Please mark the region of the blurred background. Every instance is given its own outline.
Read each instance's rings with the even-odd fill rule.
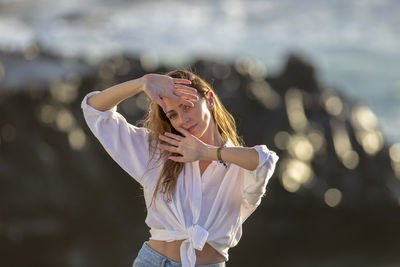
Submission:
[[[238,245],[231,249],[227,266],[400,266],[400,80],[400,16],[400,2],[395,0],[273,1],[241,0],[205,1],[0,0],[0,266],[45,266],[74,267],[131,266],[143,242],[150,237],[145,221],[146,211],[140,186],[111,159],[87,127],[80,106],[83,97],[90,91],[103,90],[115,84],[153,72],[160,73],[176,68],[190,68],[211,83],[237,121],[239,133],[248,145],[265,144],[281,157],[261,205],[243,226],[243,236]],[[142,118],[149,102],[144,93],[121,102],[117,110],[134,124]]]

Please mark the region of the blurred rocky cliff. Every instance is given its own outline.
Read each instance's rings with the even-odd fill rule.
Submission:
[[[242,241],[231,251],[229,266],[264,266],[267,257],[269,266],[394,266],[399,263],[400,213],[400,145],[387,143],[379,128],[379,121],[368,107],[339,93],[318,80],[317,69],[299,55],[289,55],[285,66],[280,75],[271,78],[263,65],[248,58],[240,58],[231,62],[222,62],[211,59],[200,59],[190,64],[191,69],[211,83],[236,119],[239,131],[248,146],[264,143],[281,157],[276,172],[268,185],[267,193],[260,207],[244,224]],[[130,266],[141,245],[149,236],[144,220],[146,214],[140,186],[110,158],[86,126],[80,107],[84,95],[151,72],[161,73],[171,69],[139,56],[119,55],[95,64],[72,59],[65,59],[41,52],[37,46],[22,54],[0,52],[0,265],[5,267],[18,266]],[[132,124],[143,118],[149,100],[142,94],[122,102],[118,109]]]

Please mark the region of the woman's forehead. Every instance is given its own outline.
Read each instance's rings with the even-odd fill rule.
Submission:
[[[168,110],[173,109],[174,109],[181,106],[182,104],[182,103],[174,99],[167,98],[163,98],[164,101],[166,105]]]

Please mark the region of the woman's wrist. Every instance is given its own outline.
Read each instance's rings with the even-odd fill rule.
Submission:
[[[206,145],[205,147],[200,154],[200,160],[218,160],[217,153],[217,151],[219,147],[210,145]]]
[[[201,160],[214,161],[218,160],[219,162],[223,163],[224,166],[227,167],[227,165],[223,158],[222,153],[221,153],[224,147],[220,147],[216,146],[207,145],[203,152],[202,154],[201,152],[202,158],[199,159]]]
[[[129,81],[128,81],[132,90],[132,96],[133,96],[141,92],[144,92],[145,88],[145,75],[139,78],[133,79]]]

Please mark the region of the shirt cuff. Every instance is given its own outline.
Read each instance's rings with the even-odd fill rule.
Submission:
[[[279,158],[279,156],[273,151],[268,149],[266,145],[257,145],[252,148],[256,149],[259,155],[259,163],[256,169],[252,171],[256,176],[260,176],[260,173],[263,177],[268,176],[268,172],[272,173],[271,174],[270,176],[272,176],[273,171],[274,173],[275,166]]]
[[[258,206],[261,202],[261,197],[265,194],[267,185],[269,180],[272,176],[275,170],[276,164],[279,158],[277,154],[273,151],[269,150],[265,145],[257,145],[252,148],[256,149],[259,155],[259,163],[256,169],[252,171],[248,171],[244,178],[244,199],[249,205],[254,206]]]

